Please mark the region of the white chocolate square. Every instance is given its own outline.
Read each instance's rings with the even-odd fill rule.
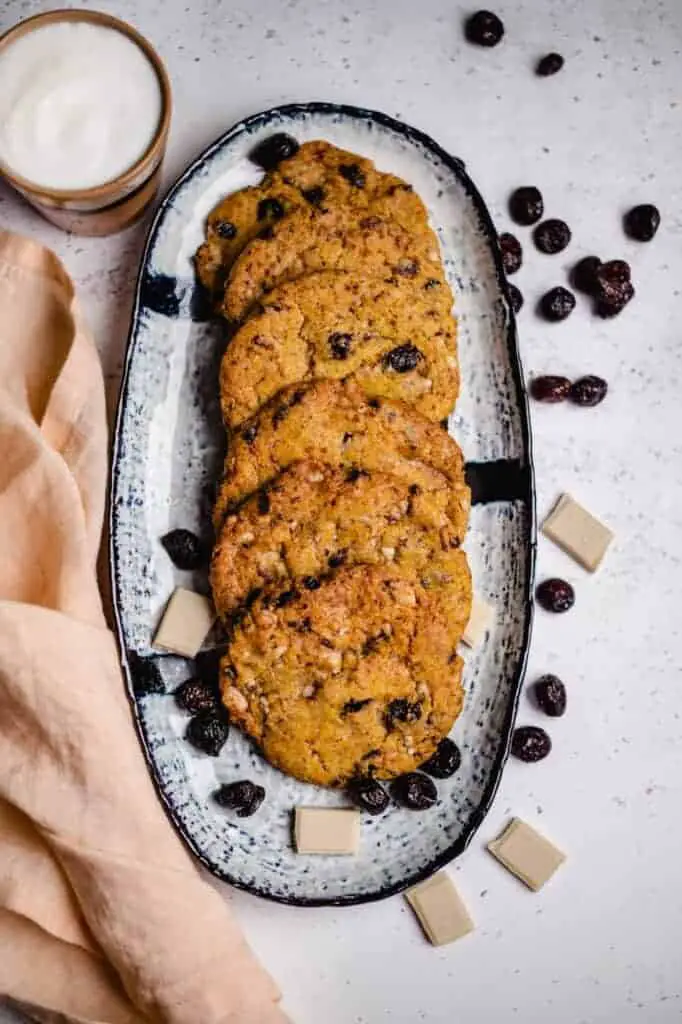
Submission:
[[[295,840],[297,852],[303,854],[350,855],[358,852],[360,839],[360,815],[358,810],[350,808],[297,807],[295,811]]]
[[[455,941],[474,930],[474,923],[449,876],[445,871],[441,871],[408,891],[405,895],[408,902],[414,911],[429,941],[434,945],[443,945]]]
[[[517,818],[513,818],[499,837],[488,844],[488,849],[498,861],[532,890],[539,891],[565,860],[565,854],[529,825]]]
[[[598,568],[614,536],[612,531],[592,515],[569,495],[564,493],[542,525],[542,532],[587,570],[593,573]]]
[[[165,611],[154,637],[154,646],[191,658],[195,657],[212,626],[215,618],[215,612],[209,599],[201,594],[182,588],[176,588],[167,604]]]
[[[471,648],[479,646],[484,638],[493,621],[495,609],[474,594],[472,602],[471,614],[468,623],[462,636],[462,642]]]

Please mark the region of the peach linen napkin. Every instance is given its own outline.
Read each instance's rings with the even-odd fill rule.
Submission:
[[[103,379],[97,353],[79,312],[72,284],[55,255],[31,241],[0,231],[0,993],[35,1008],[35,1017],[45,1021],[73,1020],[114,1024],[286,1024],[273,983],[257,963],[219,894],[204,882],[166,818],[152,786],[136,736],[122,682],[116,643],[105,622],[95,574],[107,479],[107,444]]]

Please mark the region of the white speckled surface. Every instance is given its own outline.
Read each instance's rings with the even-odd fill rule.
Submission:
[[[492,812],[477,840],[452,871],[478,927],[474,935],[439,951],[426,946],[403,899],[352,909],[313,911],[278,907],[237,893],[228,896],[251,940],[284,988],[287,1007],[297,1024],[407,1024],[481,1021],[568,1024],[668,1024],[682,1017],[682,886],[680,879],[682,768],[682,572],[682,340],[679,317],[682,270],[682,6],[678,0],[544,0],[510,0],[498,8],[509,30],[503,45],[492,51],[473,50],[460,37],[461,6],[451,0],[260,3],[111,0],[106,9],[135,21],[166,58],[175,86],[176,111],[166,171],[169,182],[198,150],[241,116],[283,101],[326,98],[382,108],[421,127],[465,160],[502,226],[506,195],[517,184],[536,183],[543,189],[548,213],[568,219],[575,242],[558,258],[527,252],[527,264],[515,279],[528,298],[519,322],[526,372],[602,373],[613,388],[604,406],[594,410],[534,408],[539,515],[566,489],[616,530],[617,540],[598,575],[590,578],[545,540],[540,541],[538,576],[558,572],[577,584],[577,607],[560,619],[537,615],[528,677],[550,669],[562,674],[570,690],[567,717],[550,725],[555,751],[542,766],[509,765]],[[74,277],[99,342],[114,391],[144,227],[102,242],[68,238],[54,230],[0,188],[0,223],[34,235],[58,250]],[[589,251],[631,259],[639,295],[626,312],[612,323],[593,320],[583,304],[565,324],[544,326],[529,308],[543,289],[562,280],[565,267]],[[512,813],[528,818],[568,853],[568,861],[544,892],[534,896],[505,874],[481,848]],[[623,239],[619,214],[633,202],[658,202],[665,223],[652,245],[640,246]],[[564,53],[567,68],[552,80],[532,76],[533,61],[550,48]],[[50,4],[0,0],[0,29]],[[519,721],[540,721],[527,700],[523,700]]]

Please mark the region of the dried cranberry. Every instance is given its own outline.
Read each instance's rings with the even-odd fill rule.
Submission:
[[[441,282],[437,279],[433,278],[429,278],[424,285],[424,290],[430,290],[441,286]]]
[[[345,360],[351,352],[352,335],[349,333],[344,333],[336,332],[329,335],[328,342],[331,352],[333,358],[337,360]]]
[[[213,228],[217,235],[222,238],[227,240],[231,240],[235,238],[237,234],[237,229],[235,225],[228,221],[219,220],[213,224]]]
[[[520,243],[516,237],[510,233],[504,233],[499,236],[499,242],[502,255],[503,266],[506,274],[509,275],[516,273],[520,268],[522,264],[522,248]]]
[[[347,787],[347,793],[354,804],[373,815],[381,814],[387,807],[389,803],[389,797],[384,788],[374,779],[364,777],[351,780]]]
[[[536,73],[538,76],[545,77],[553,75],[560,71],[564,65],[564,59],[559,53],[551,52],[540,59],[536,67]]]
[[[302,191],[303,198],[312,205],[319,206],[323,200],[325,195],[323,188],[317,186]]]
[[[152,694],[160,694],[165,693],[165,688],[158,664],[155,658],[141,656],[132,651],[129,655],[129,666],[133,690],[137,697]]]
[[[405,258],[400,260],[394,269],[399,276],[410,278],[415,277],[419,269],[419,264],[417,260]]]
[[[285,211],[281,202],[277,199],[273,197],[266,197],[259,202],[257,210],[257,219],[260,221],[265,219],[276,220],[281,219],[284,215]]]
[[[258,427],[256,423],[248,424],[242,431],[241,434],[242,439],[248,444],[251,444],[256,438],[258,431]]]
[[[353,186],[361,189],[364,188],[366,183],[365,176],[358,164],[351,164],[339,165],[339,173]]]
[[[545,375],[533,379],[531,383],[530,390],[533,397],[539,401],[549,403],[557,403],[566,400],[569,396],[571,387],[571,383],[568,378],[561,376]]]
[[[608,299],[598,299],[596,306],[596,311],[600,317],[604,319],[611,318],[621,313],[634,296],[635,292],[634,286],[629,282],[625,282],[620,289],[617,297]]]
[[[345,563],[347,556],[347,550],[341,550],[328,557],[328,566],[333,569],[339,567]]]
[[[542,760],[550,753],[552,745],[550,737],[542,728],[534,726],[524,726],[516,729],[512,738],[511,751],[514,756],[525,762],[531,763]]]
[[[627,235],[632,239],[643,242],[651,241],[659,229],[660,223],[660,212],[654,204],[641,204],[629,210],[624,217],[624,228]]]
[[[509,209],[512,219],[520,225],[528,226],[537,222],[541,219],[544,211],[544,202],[540,192],[535,186],[524,186],[516,189],[512,194],[509,201]]]
[[[413,723],[419,720],[422,715],[422,705],[418,702],[410,702],[404,698],[393,699],[387,706],[385,714],[385,721],[387,729],[393,729],[395,720],[408,723]]]
[[[410,343],[406,343],[389,351],[383,358],[384,365],[398,373],[405,373],[414,369],[423,357],[421,352],[417,347]]]
[[[412,810],[426,810],[435,804],[437,799],[437,790],[433,781],[427,776],[418,772],[410,772],[394,780],[391,785],[391,793],[396,802]]]
[[[297,591],[292,588],[279,594],[274,601],[274,606],[279,609],[285,607],[295,600],[299,596]]]
[[[479,10],[468,18],[465,23],[465,36],[468,41],[474,44],[486,47],[493,47],[500,42],[504,34],[504,25],[500,18],[492,12],[485,10]]]
[[[319,589],[320,585],[320,580],[313,576],[303,577],[303,585],[306,589],[311,591]]]
[[[573,605],[575,600],[574,588],[567,582],[558,578],[548,578],[538,585],[536,592],[536,597],[539,603],[545,610],[557,613],[567,612]]]
[[[211,756],[217,757],[229,736],[229,725],[222,713],[214,710],[201,712],[191,719],[185,734],[186,738],[194,747]]]
[[[273,170],[280,162],[293,156],[300,148],[298,142],[291,136],[285,133],[276,133],[261,141],[249,154],[251,160],[267,171]]]
[[[253,815],[261,805],[265,797],[265,791],[263,787],[255,784],[249,780],[241,780],[236,782],[222,785],[214,794],[214,799],[221,807],[236,811],[238,817],[243,818]]]
[[[536,701],[541,710],[550,717],[560,717],[564,715],[567,703],[566,688],[562,681],[556,676],[552,674],[545,674],[536,681],[533,688]]]
[[[550,218],[539,224],[533,232],[533,239],[538,250],[546,254],[557,254],[566,248],[571,240],[571,230],[565,222],[556,218]]]
[[[569,397],[571,401],[578,405],[586,407],[590,407],[598,405],[605,397],[609,386],[605,380],[597,376],[591,375],[587,375],[577,380],[572,384]]]
[[[190,531],[183,529],[176,529],[163,536],[161,542],[175,566],[180,569],[186,571],[198,569],[207,561],[208,552],[199,537]]]
[[[601,260],[595,256],[586,256],[581,259],[573,268],[571,272],[571,282],[577,290],[590,295],[594,295],[597,290],[597,272],[601,264]]]
[[[215,694],[207,685],[197,678],[190,678],[181,684],[174,692],[175,701],[182,710],[195,714],[216,708],[217,703]]]
[[[573,310],[576,303],[575,296],[567,289],[561,286],[557,286],[546,293],[542,298],[540,302],[540,310],[545,319],[551,322],[558,322],[567,318]]]
[[[450,738],[446,737],[440,741],[434,754],[420,767],[422,771],[438,779],[445,779],[451,777],[458,769],[461,763],[461,754],[459,748]]]
[[[515,314],[519,312],[523,306],[524,302],[523,295],[518,287],[512,283],[507,284],[509,300],[512,309]]]

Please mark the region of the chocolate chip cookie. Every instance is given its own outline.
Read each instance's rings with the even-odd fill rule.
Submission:
[[[357,566],[340,569],[314,590],[291,590],[257,599],[234,631],[221,664],[221,693],[232,720],[252,737],[272,763],[295,778],[323,785],[341,785],[357,775],[390,778],[416,768],[434,753],[439,742],[449,731],[462,707],[461,660],[451,646],[439,597],[385,567]]]
[[[307,387],[297,386],[286,388],[240,427],[230,439],[223,479],[214,511],[214,524],[218,533],[225,516],[249,495],[266,484],[292,463],[305,459],[319,460],[332,466],[389,473],[424,491],[446,491],[447,510],[457,539],[462,540],[466,528],[470,503],[470,492],[464,480],[462,453],[454,440],[441,428],[404,403],[366,397],[358,387],[350,382],[322,381]]]
[[[426,211],[420,198],[410,189],[401,187],[375,199],[365,208],[344,204],[329,205],[326,209],[298,208],[273,225],[266,236],[253,239],[234,261],[228,276],[221,310],[230,321],[241,321],[264,293],[281,284],[319,270],[351,271],[359,275],[412,278],[423,284],[434,278],[446,287],[437,238],[429,226]]]
[[[250,241],[292,211],[300,207],[323,209],[330,204],[347,204],[365,208],[375,197],[386,193],[393,188],[406,187],[401,178],[377,170],[371,161],[341,149],[323,140],[313,140],[300,146],[294,155],[284,160],[256,186],[245,188],[226,196],[209,214],[206,226],[206,241],[197,252],[196,263],[199,278],[211,293],[216,293],[223,284],[228,269],[236,257]]]
[[[456,348],[456,327],[439,281],[426,285],[401,278],[388,279],[361,277],[345,273],[322,272],[305,276],[280,287],[265,296],[261,308],[253,313],[231,339],[222,361],[220,386],[223,416],[227,427],[235,428],[286,385],[306,380],[352,378],[366,394],[398,399],[412,405],[430,419],[439,421],[450,413],[458,395],[459,378]]]
[[[214,551],[211,569],[211,583],[216,611],[226,621],[264,593],[319,589],[321,579],[340,566],[359,564],[389,565],[399,574],[437,595],[445,614],[447,631],[452,648],[458,643],[469,618],[471,603],[471,581],[466,557],[459,545],[447,513],[447,494],[443,491],[412,491],[408,483],[383,473],[341,469],[305,460],[289,467],[226,518]]]

